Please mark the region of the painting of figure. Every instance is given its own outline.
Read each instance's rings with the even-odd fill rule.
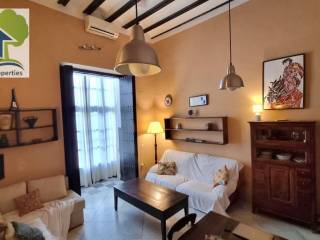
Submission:
[[[304,92],[305,76],[304,61],[305,55],[303,54],[291,56],[265,61],[263,64],[263,95],[264,109],[299,109],[304,108]]]

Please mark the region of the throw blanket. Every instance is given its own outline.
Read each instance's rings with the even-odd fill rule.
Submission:
[[[67,238],[69,228],[70,224],[70,218],[74,208],[74,200],[70,199],[71,200],[58,201],[54,201],[46,204],[44,205],[46,206],[38,211],[43,211],[47,213],[43,214],[41,218],[43,222],[47,225],[50,232],[60,240],[66,240]]]

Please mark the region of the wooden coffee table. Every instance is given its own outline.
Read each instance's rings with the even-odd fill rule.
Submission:
[[[157,185],[142,179],[133,179],[115,186],[114,187],[114,207],[116,212],[118,209],[118,198],[120,198],[145,212],[158,219],[161,221],[161,227],[162,239],[165,240],[166,238],[166,220],[181,210],[184,209],[186,216],[188,213],[188,196],[173,190]]]
[[[233,230],[241,223],[233,219],[223,216],[213,212],[209,212],[198,222],[190,229],[181,236],[180,236],[179,240],[201,240],[205,239],[205,235],[211,235],[209,234],[220,236],[226,240],[244,240],[249,239],[233,234]],[[272,240],[287,240],[279,236],[272,235]],[[255,239],[259,239],[258,235]]]

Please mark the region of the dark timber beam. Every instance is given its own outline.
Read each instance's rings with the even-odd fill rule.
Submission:
[[[175,1],[176,0],[163,0],[153,7],[142,14],[138,16],[137,20],[140,21],[141,21],[146,18],[165,7],[171,3]],[[134,25],[136,23],[136,19],[134,19],[124,25],[123,28],[127,29]]]
[[[60,4],[64,6],[66,6],[69,2],[71,0],[58,0],[58,4]]]
[[[208,1],[209,0],[197,0],[191,4],[172,14],[165,18],[159,21],[144,29],[145,34],[146,33],[160,26],[173,19],[178,17],[183,14],[191,10],[204,3]]]
[[[132,7],[135,5],[136,0],[129,0],[129,1],[116,11],[106,19],[106,21],[111,22],[112,22],[126,12]],[[138,3],[141,0],[137,0]]]
[[[196,19],[205,15],[222,7],[228,4],[229,2],[229,1],[227,1],[214,7],[188,20],[173,27],[167,30],[156,35],[151,37],[151,39],[154,39],[164,34],[169,32],[186,24]],[[235,0],[230,0],[230,1],[231,2]]]
[[[83,12],[84,14],[91,15],[99,6],[105,2],[105,0],[93,0],[87,7]]]

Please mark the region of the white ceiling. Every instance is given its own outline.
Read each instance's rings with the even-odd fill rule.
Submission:
[[[219,8],[193,20],[177,28],[170,30],[170,29],[203,13],[227,1],[228,0],[208,0],[208,1],[173,19],[146,33],[146,37],[149,42],[156,42],[160,40],[182,31],[224,12],[229,8],[227,4]],[[57,3],[57,0],[29,0],[31,1],[57,10],[81,19],[85,16],[82,12],[93,0],[71,0],[65,7]],[[140,24],[144,29],[166,17],[197,1],[195,0],[175,0],[168,5],[141,21]],[[129,1],[127,0],[106,0],[92,15],[101,19],[105,19]],[[133,7],[112,22],[114,24],[122,29],[122,33],[127,34],[131,33],[131,28],[127,29],[122,28],[123,25],[135,18],[135,8]],[[141,0],[138,4],[138,14],[140,15],[163,0]],[[231,4],[232,9],[250,0],[234,0]],[[153,37],[166,31],[168,32],[158,37],[151,39]]]

